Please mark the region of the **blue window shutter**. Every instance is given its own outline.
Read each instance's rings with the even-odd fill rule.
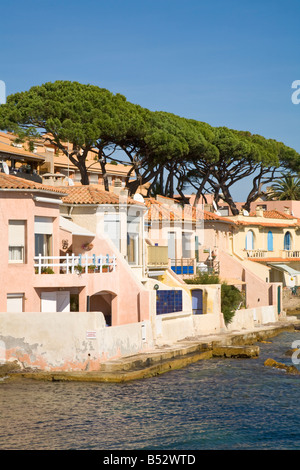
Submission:
[[[273,251],[273,235],[272,231],[269,231],[268,234],[267,247],[268,251]]]

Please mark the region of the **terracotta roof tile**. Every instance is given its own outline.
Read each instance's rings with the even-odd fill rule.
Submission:
[[[182,220],[182,218],[179,213],[179,210],[174,210],[174,208],[166,204],[160,202],[153,198],[148,198],[146,199],[145,200],[145,204],[148,209],[150,209],[147,214],[148,221],[149,220],[167,220],[178,221]]]
[[[108,192],[102,189],[95,185],[87,185],[85,186],[74,186],[64,187],[60,188],[67,194],[63,199],[63,202],[67,204],[119,204],[120,200],[119,195],[112,192]],[[131,204],[140,205],[144,207],[144,204],[138,202],[129,197],[127,199],[127,204]]]
[[[184,220],[191,221],[196,221],[196,210],[191,206],[186,205],[184,208],[175,201],[174,200],[174,205],[167,204],[150,197],[150,198],[145,199],[145,204],[149,209],[147,216],[149,220],[161,220],[180,221]],[[198,219],[203,218],[203,214],[199,214]],[[164,198],[167,199],[171,198]]]
[[[217,214],[208,211],[204,211],[204,220],[211,221],[217,221],[229,223],[235,224],[237,222],[227,217],[218,216]]]
[[[21,157],[25,159],[29,159],[37,161],[44,162],[45,158],[42,157],[37,155],[32,152],[28,151],[23,148],[15,147],[6,143],[0,141],[0,152],[6,154],[13,155]]]
[[[299,262],[300,260],[300,258],[294,258],[284,257],[286,258],[281,257],[277,257],[271,258],[273,257],[257,258],[252,258],[250,257],[246,259],[253,261],[263,263],[270,262],[274,262],[279,263],[277,262],[287,263],[288,260],[289,264],[291,262]]]
[[[48,191],[58,193],[61,195],[65,193],[64,188],[58,188],[51,186],[46,185],[12,175],[8,175],[4,173],[0,173],[0,190],[8,189],[15,190],[35,190]]]
[[[263,212],[263,216],[264,218],[281,219],[294,219],[295,217],[290,214],[285,213],[277,210],[264,210]],[[251,212],[250,215],[250,217],[254,217],[256,216],[256,212]]]
[[[171,206],[153,198],[149,198],[145,199],[146,206],[152,210],[148,212],[147,216],[149,220],[160,220],[183,221],[181,220],[193,221],[195,222],[200,220],[209,221],[216,221],[230,223],[234,224],[235,222],[228,218],[222,217],[210,212],[200,210],[192,206],[186,205],[185,204],[184,208],[180,205],[174,199],[174,205]],[[164,199],[170,199],[169,197]]]

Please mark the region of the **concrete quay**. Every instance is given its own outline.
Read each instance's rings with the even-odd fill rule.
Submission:
[[[0,376],[2,383],[8,380],[27,379],[50,381],[58,381],[113,382],[119,383],[148,378],[187,366],[200,360],[205,360],[215,357],[256,358],[259,354],[259,346],[255,344],[287,331],[300,331],[300,320],[293,318],[258,327],[252,330],[235,331],[209,335],[186,338],[173,344],[167,344],[153,350],[138,354],[108,361],[101,364],[101,369],[96,371],[51,371],[21,370],[12,363],[0,366]]]

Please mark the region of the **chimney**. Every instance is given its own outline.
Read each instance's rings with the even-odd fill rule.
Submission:
[[[122,204],[127,204],[128,196],[128,190],[126,189],[118,188],[120,189],[119,194],[119,202]]]
[[[259,206],[257,206],[256,209],[256,217],[264,217],[264,210]]]

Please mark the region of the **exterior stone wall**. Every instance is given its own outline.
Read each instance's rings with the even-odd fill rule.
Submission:
[[[28,367],[48,371],[54,370],[71,371],[98,370],[103,362],[110,359],[138,353],[154,348],[151,325],[149,321],[113,327],[106,327],[104,317],[101,312],[91,312],[85,313],[75,312],[39,313],[35,312],[29,313],[6,313],[0,312],[1,331],[0,336],[0,362],[4,363],[8,361],[18,361],[22,368]]]

